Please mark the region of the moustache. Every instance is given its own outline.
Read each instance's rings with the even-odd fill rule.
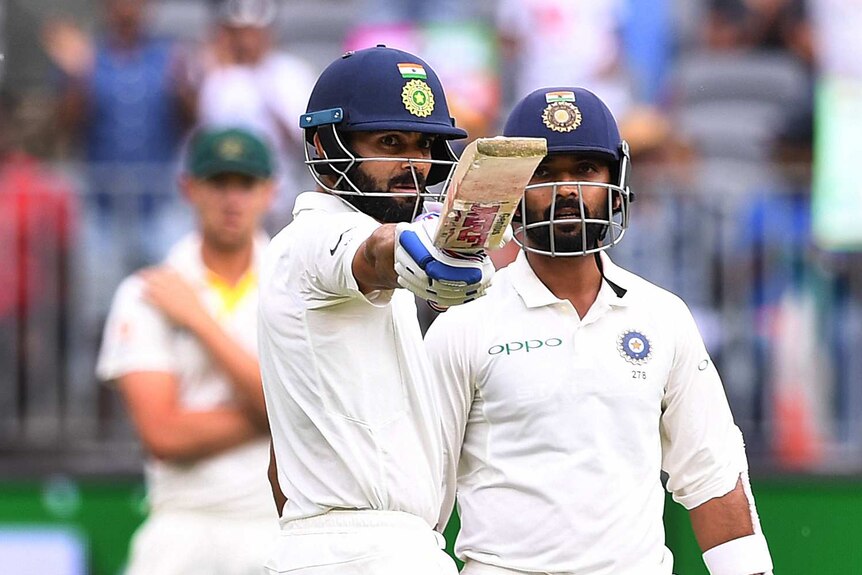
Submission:
[[[574,211],[576,216],[585,218],[589,218],[589,211],[586,205],[584,205],[584,214],[581,213],[581,205],[579,201],[570,196],[568,197],[558,199],[553,205],[555,215],[556,215],[565,210],[570,210]],[[545,220],[551,221],[551,205],[545,211]]]
[[[423,191],[426,187],[426,177],[422,174],[417,172],[415,175],[415,181],[413,174],[405,174],[391,178],[388,182],[388,189],[391,190],[398,187],[409,187],[418,185],[419,191]]]

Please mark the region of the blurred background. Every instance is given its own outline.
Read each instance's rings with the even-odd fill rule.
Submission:
[[[312,184],[303,166],[298,120],[318,72],[342,52],[382,43],[419,54],[439,73],[453,114],[473,138],[496,134],[513,101],[543,85],[581,85],[594,91],[609,104],[633,150],[635,200],[627,239],[610,253],[617,263],[682,296],[693,310],[747,441],[754,488],[778,573],[861,573],[862,560],[862,453],[862,188],[857,177],[862,140],[858,135],[862,113],[862,3],[829,0],[283,0],[272,15],[238,22],[226,19],[216,0],[0,0],[0,574],[121,574],[129,537],[144,515],[141,449],[116,393],[96,380],[93,370],[104,319],[118,281],[135,269],[154,262],[192,223],[175,183],[183,138],[198,123],[243,123],[266,134],[281,154],[281,192],[267,224],[272,233],[288,223],[294,197]],[[670,504],[665,523],[679,574],[705,573],[683,509]]]

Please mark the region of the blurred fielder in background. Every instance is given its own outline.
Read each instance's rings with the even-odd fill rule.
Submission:
[[[267,239],[258,226],[273,197],[272,159],[266,145],[251,133],[234,129],[195,132],[188,145],[187,172],[180,185],[196,213],[198,228],[173,247],[162,266],[141,271],[125,280],[118,289],[108,320],[97,369],[101,379],[115,381],[150,458],[146,471],[150,515],[133,540],[128,575],[249,575],[262,573],[265,556],[277,533],[277,522],[266,474],[268,451],[266,416],[257,359],[258,265]]]
[[[742,437],[732,418],[723,387],[686,305],[677,297],[614,265],[604,251],[621,240],[628,224],[631,193],[628,187],[629,151],[607,106],[590,91],[568,87],[536,90],[518,103],[509,117],[503,135],[547,138],[549,154],[536,170],[516,216],[515,239],[523,247],[515,262],[500,272],[486,297],[442,314],[430,328],[426,340],[435,375],[448,396],[441,401],[449,449],[448,476],[458,475],[458,499],[462,525],[455,552],[466,561],[464,575],[548,573],[671,575],[674,559],[664,544],[662,470],[668,474],[667,488],[688,511],[706,563],[712,575],[771,573],[772,563],[754,506]],[[455,494],[448,494],[441,523],[447,520]]]
[[[427,575],[456,574],[455,564],[443,551],[443,536],[434,531],[442,499],[443,463],[438,403],[421,337],[413,294],[399,286],[395,260],[422,273],[419,265],[397,246],[399,233],[427,233],[424,222],[409,223],[420,211],[429,186],[444,181],[455,165],[447,141],[467,135],[453,124],[439,79],[427,64],[412,54],[380,46],[346,54],[328,66],[319,77],[300,123],[305,128],[312,172],[319,189],[298,196],[293,222],[274,238],[266,254],[261,280],[260,359],[280,485],[288,500],[281,515],[282,532],[277,553],[268,565],[271,572],[301,575]],[[469,271],[478,276],[476,283],[429,281],[424,297],[451,306],[481,294],[494,271],[487,256],[477,260],[459,260],[451,264],[452,280]],[[443,263],[450,259],[432,246],[429,257]]]

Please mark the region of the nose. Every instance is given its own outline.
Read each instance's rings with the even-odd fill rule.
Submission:
[[[225,188],[222,195],[225,206],[234,207],[240,205],[248,194],[248,190],[244,187],[240,185],[230,185]]]
[[[406,172],[412,173],[414,170],[425,178],[431,166],[428,162],[422,160],[427,159],[420,153],[409,157],[405,157],[402,162],[402,169]]]
[[[571,197],[578,198],[580,191],[580,186],[574,183],[572,179],[568,179],[568,175],[566,180],[560,180],[568,183],[566,183],[557,185],[555,190],[557,195],[561,197]]]

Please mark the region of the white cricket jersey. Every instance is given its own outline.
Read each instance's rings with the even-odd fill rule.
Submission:
[[[106,325],[96,373],[101,380],[112,381],[131,372],[168,372],[176,375],[180,405],[186,410],[208,410],[237,404],[237,397],[227,375],[210,357],[207,351],[193,334],[176,326],[143,298],[143,281],[133,274],[121,284],[115,296]],[[246,517],[271,516],[273,507],[271,491],[266,476],[269,452],[267,439],[258,439],[195,462],[171,462],[150,458],[145,469],[149,503],[153,511],[168,510],[202,511]],[[174,245],[164,262],[175,269],[193,288],[205,306],[229,335],[249,352],[257,355],[257,271],[267,239],[262,233],[255,240],[255,264],[232,290],[204,266],[201,255],[201,237],[192,233]]]
[[[668,489],[688,510],[732,490],[746,464],[741,434],[734,424],[720,380],[688,309],[678,297],[618,267],[602,254],[604,280],[594,304],[582,320],[570,302],[558,299],[537,279],[522,252],[513,263],[498,273],[486,297],[443,313],[425,335],[432,367],[445,393],[441,406],[450,459],[447,474],[453,475],[458,453],[458,500],[462,524],[455,551],[460,557],[518,570],[586,575],[670,575],[673,557],[664,544],[662,470],[669,474]],[[443,510],[451,510],[451,492]]]
[[[352,272],[353,257],[360,246],[380,224],[368,216],[354,210],[335,195],[308,191],[297,197],[293,222],[274,238],[266,255],[261,277],[260,358],[264,387],[281,488],[288,499],[282,517],[282,522],[321,514],[333,509],[364,509],[402,511],[419,516],[433,527],[436,522],[442,497],[442,441],[436,395],[433,389],[412,293],[399,289],[361,294]]]

